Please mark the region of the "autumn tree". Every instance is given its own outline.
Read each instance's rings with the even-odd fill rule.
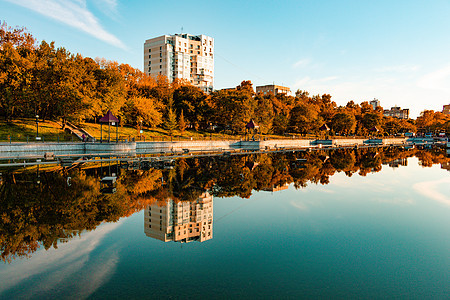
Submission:
[[[353,133],[356,127],[356,121],[355,116],[351,114],[346,112],[342,112],[334,115],[331,121],[331,127],[335,133],[338,133],[346,135]]]
[[[174,90],[173,97],[173,106],[175,110],[179,112],[183,112],[187,124],[190,127],[197,129],[206,127],[205,120],[205,115],[204,113],[208,106],[207,101],[207,96],[200,88],[190,85],[182,85]]]
[[[307,103],[301,103],[293,108],[290,115],[289,124],[289,129],[295,132],[303,133],[304,134],[317,131],[321,124],[323,120],[319,117],[319,113],[317,109],[314,105]]]
[[[28,104],[26,100],[28,92],[30,92],[29,87],[31,79],[31,72],[34,53],[34,38],[23,28],[14,28],[8,27],[4,21],[0,26],[0,112],[8,122],[17,114],[21,112]]]
[[[211,97],[211,103],[214,113],[214,121],[224,127],[239,133],[243,132],[246,124],[254,115],[254,111],[256,104],[255,99],[252,97],[253,93],[252,87],[251,90],[247,82],[243,82],[243,84],[239,89],[233,90],[221,90],[213,93]]]
[[[362,119],[362,123],[364,127],[366,130],[370,130],[375,127],[379,129],[382,121],[382,119],[380,116],[380,115],[373,113],[365,113]]]
[[[125,104],[121,110],[124,119],[128,124],[137,125],[142,121],[143,125],[150,127],[156,127],[162,123],[162,105],[157,99],[144,97],[140,96],[134,96],[129,99],[127,99]]]

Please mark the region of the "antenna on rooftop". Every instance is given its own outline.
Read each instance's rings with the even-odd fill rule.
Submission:
[[[183,29],[184,29],[182,25],[181,30],[181,35],[183,33]]]

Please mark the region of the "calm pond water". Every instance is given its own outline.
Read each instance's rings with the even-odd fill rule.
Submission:
[[[0,190],[0,242],[3,261],[0,266],[0,298],[283,298],[365,298],[448,299],[450,294],[450,159],[441,151],[386,149],[375,149],[243,155],[227,157],[178,159],[171,166],[104,163],[93,164],[71,169],[50,166],[30,169],[2,170]],[[116,175],[116,184],[110,186],[100,183],[101,178]]]

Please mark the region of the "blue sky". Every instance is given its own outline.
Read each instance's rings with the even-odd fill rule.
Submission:
[[[425,109],[442,110],[442,106],[450,103],[450,0],[412,1],[377,1],[212,1],[194,2],[190,1],[80,0],[0,0],[0,20],[6,21],[10,26],[25,26],[39,40],[53,41],[72,52],[91,57],[103,57],[143,69],[143,44],[146,39],[165,34],[184,32],[195,34],[205,34],[215,38],[215,88],[234,87],[244,80],[251,80],[255,86],[272,83],[289,86],[293,90],[306,90],[313,94],[329,93],[338,105],[345,105],[350,99],[358,103],[376,98],[380,100],[383,107],[388,108],[395,105],[410,109],[413,118]]]

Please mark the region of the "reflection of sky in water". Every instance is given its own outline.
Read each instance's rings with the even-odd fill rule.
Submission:
[[[350,178],[341,173],[332,176],[328,185],[309,184],[307,188],[296,190],[292,187],[280,192],[255,192],[250,199],[230,198],[214,198],[214,239],[201,243],[165,243],[145,236],[143,228],[143,211],[113,224],[107,224],[59,246],[57,250],[39,250],[29,260],[21,259],[0,267],[0,295],[5,298],[17,295],[29,298],[51,295],[81,297],[165,297],[169,296],[198,298],[255,297],[338,297],[444,298],[449,295],[450,257],[449,195],[450,173],[437,165],[430,168],[421,168],[416,158],[409,158],[408,166],[394,169],[384,166],[381,172],[368,174],[364,177],[355,174]]]

